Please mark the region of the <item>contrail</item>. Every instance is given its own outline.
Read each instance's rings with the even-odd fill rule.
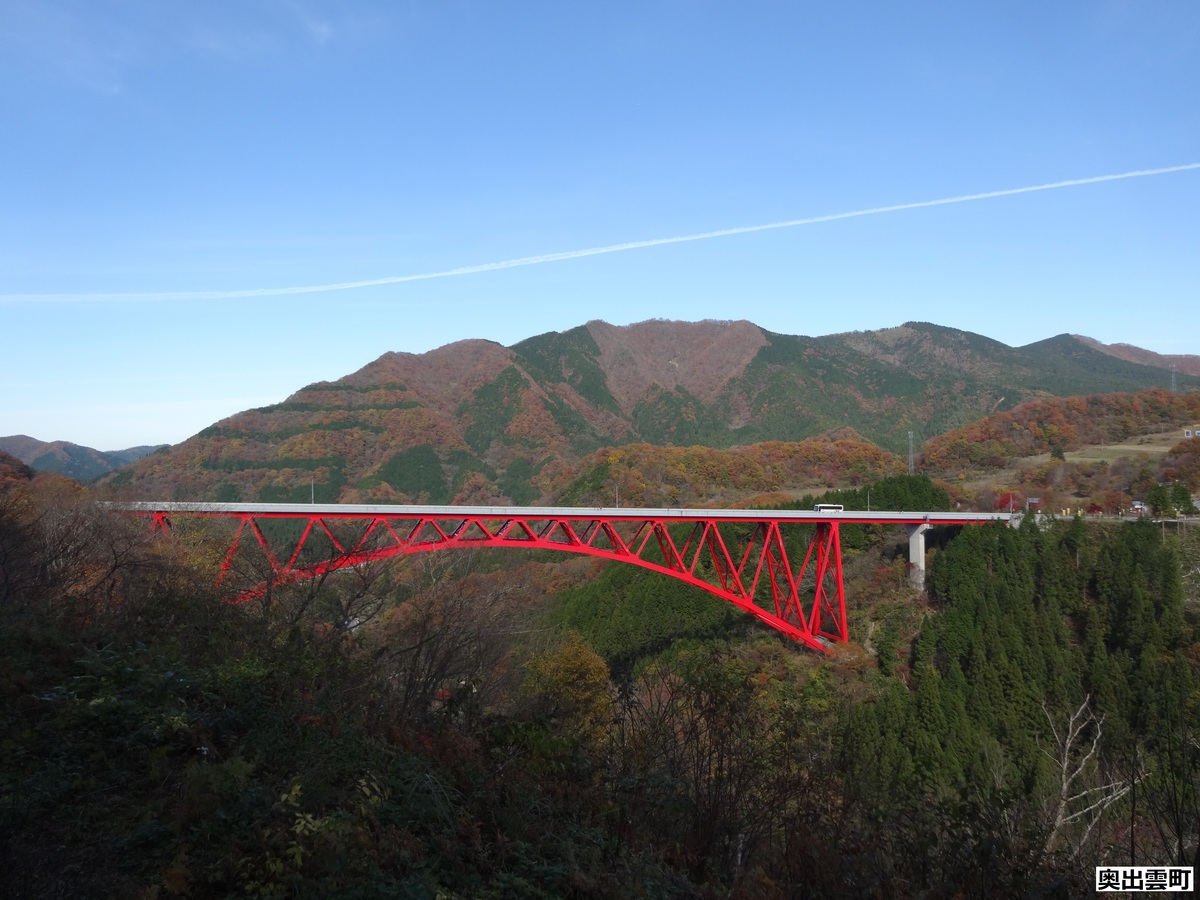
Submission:
[[[222,291],[54,294],[16,294],[0,295],[0,302],[176,301],[236,299],[339,291],[474,274],[645,248],[802,226],[846,219],[969,202],[1050,190],[1200,169],[1199,162],[1161,168],[1140,170],[922,201],[913,202],[755,225],[737,227],[679,236],[649,239],[467,266],[436,272],[396,276],[367,280],[316,285]]]

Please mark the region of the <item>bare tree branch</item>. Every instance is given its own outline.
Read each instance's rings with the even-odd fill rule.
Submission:
[[[1091,699],[1089,695],[1061,726],[1043,702],[1043,710],[1055,742],[1053,751],[1038,747],[1055,766],[1057,773],[1057,793],[1051,802],[1050,817],[1051,824],[1043,846],[1043,852],[1052,851],[1063,838],[1068,826],[1084,822],[1083,831],[1073,843],[1072,858],[1076,856],[1107,809],[1126,795],[1132,786],[1127,780],[1094,785],[1098,768],[1098,754],[1103,734],[1103,717],[1097,718],[1091,707]],[[1139,780],[1145,775],[1139,774],[1134,781]]]

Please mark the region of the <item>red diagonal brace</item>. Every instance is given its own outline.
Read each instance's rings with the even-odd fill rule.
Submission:
[[[212,515],[238,519],[238,527],[218,572],[218,581],[227,578],[247,527],[253,534],[271,568],[272,582],[241,592],[240,600],[262,595],[273,583],[319,577],[335,570],[402,555],[460,547],[500,547],[559,550],[625,562],[681,580],[726,600],[792,638],[825,652],[824,640],[846,640],[839,537],[836,523],[819,523],[798,574],[792,572],[779,523],[786,517],[748,511],[694,511],[558,510],[547,514],[534,509],[493,513],[482,507],[460,515],[452,508],[368,507],[361,512],[335,506],[316,511],[284,506],[255,505],[251,511],[204,508],[180,511],[177,503],[170,514]],[[285,520],[301,523],[302,534],[282,565],[264,529],[266,521]],[[317,528],[330,540],[331,558],[302,566],[301,558],[313,555],[310,539]],[[353,519],[363,522],[362,532],[353,543],[338,540],[330,524]],[[806,614],[799,593],[801,583],[811,570],[814,583],[811,611]],[[152,523],[159,531],[169,528],[168,511],[154,512]],[[736,520],[736,539],[721,533],[721,523]],[[687,538],[677,545],[670,529],[688,526]],[[760,586],[771,591],[766,608],[757,602]]]

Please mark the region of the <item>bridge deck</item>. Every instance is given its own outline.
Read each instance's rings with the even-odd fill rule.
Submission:
[[[623,520],[655,519],[685,521],[822,522],[889,524],[959,525],[1012,520],[1014,514],[1000,513],[905,511],[901,512],[849,510],[839,512],[827,511],[742,509],[534,507],[355,504],[220,503],[210,502],[169,502],[139,501],[106,504],[111,508],[132,512],[159,513],[188,513],[290,517],[399,517],[504,519],[508,518],[582,520],[588,519]]]

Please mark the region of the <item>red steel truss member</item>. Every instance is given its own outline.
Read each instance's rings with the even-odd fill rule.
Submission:
[[[223,579],[239,549],[249,539],[258,545],[270,569],[270,581],[236,595],[234,602],[258,597],[272,584],[319,577],[336,570],[401,555],[457,548],[516,548],[570,552],[628,563],[672,577],[722,598],[793,639],[826,653],[826,642],[848,640],[839,527],[843,523],[886,523],[916,527],[1009,519],[1006,514],[856,512],[831,509],[811,512],[731,509],[601,509],[530,507],[489,507],[142,502],[110,505],[115,509],[151,517],[155,528],[169,533],[173,519],[185,517],[223,518],[238,523],[220,570]],[[789,559],[782,526],[809,525],[813,530],[798,570]],[[290,520],[300,537],[272,537],[270,524]]]

